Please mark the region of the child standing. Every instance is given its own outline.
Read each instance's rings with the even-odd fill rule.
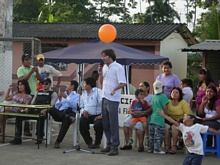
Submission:
[[[193,84],[193,83],[191,79],[184,78],[186,79],[182,79],[181,81],[181,85],[183,96],[183,98],[190,106],[191,109],[192,107],[193,91],[192,92]]]
[[[174,120],[170,117],[164,114],[165,113],[161,110],[162,111],[158,111],[159,114],[171,123],[172,123],[182,132],[182,136],[186,147],[189,152],[186,156],[183,162],[183,165],[201,165],[203,156],[204,155],[203,148],[203,144],[202,139],[200,134],[202,133],[211,132],[215,134],[220,134],[218,131],[212,128],[210,128],[207,126],[199,124],[194,124],[196,119],[194,115],[189,114],[184,115],[183,122],[183,124],[178,122]]]
[[[145,132],[145,138],[148,138],[148,132],[147,119],[145,115],[146,115],[144,111],[146,111],[148,109],[148,105],[147,101],[144,100],[144,91],[141,89],[137,89],[135,92],[135,94],[136,100],[133,100],[130,107],[129,108],[130,113],[132,116],[133,117],[130,122],[129,133],[129,138],[128,145],[132,145],[133,141],[132,137],[133,129],[136,123],[140,121],[143,125]],[[136,113],[138,111],[141,113]]]
[[[152,113],[149,128],[149,134],[150,132],[149,139],[149,143],[148,152],[152,152],[156,154],[165,154],[165,152],[161,150],[162,143],[164,139],[165,129],[165,119],[161,116],[158,113],[158,111],[162,109],[166,112],[167,110],[168,99],[166,95],[164,93],[163,95],[164,88],[163,83],[159,81],[157,81],[153,83],[154,95],[152,99]]]

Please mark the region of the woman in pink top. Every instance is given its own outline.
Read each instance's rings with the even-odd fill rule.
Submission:
[[[172,63],[169,61],[164,61],[162,64],[162,69],[163,73],[157,76],[156,81],[161,81],[164,85],[164,93],[169,99],[170,97],[170,93],[173,87],[180,87],[180,81],[178,77],[170,71],[172,71]]]
[[[203,96],[201,103],[198,109],[198,114],[204,116],[204,118],[201,118],[201,120],[200,124],[207,125],[212,128],[218,130],[220,129],[220,99],[217,98],[217,91],[216,87],[210,85],[210,86],[207,87],[205,94],[205,96]],[[212,146],[213,137],[209,135],[207,141],[207,146]]]
[[[202,101],[203,96],[205,96],[206,91],[205,93],[207,87],[210,85],[215,86],[214,81],[211,76],[211,74],[209,70],[205,68],[203,68],[199,71],[199,75],[198,75],[200,80],[199,84],[197,86],[196,101],[196,109],[198,112],[198,109]],[[200,115],[197,113],[198,116],[203,117],[205,116],[201,115]]]
[[[208,126],[217,130],[219,130],[220,128],[220,99],[217,98],[217,91],[216,87],[210,85],[210,86],[207,87],[205,94],[205,96],[203,96],[202,101],[199,107],[198,112],[199,115],[203,115],[206,117],[202,118],[201,119],[201,124],[208,125]]]
[[[10,85],[6,93],[5,98],[6,101],[10,101],[14,104],[30,104],[32,99],[31,95],[30,94],[31,91],[28,83],[27,80],[19,80],[17,84],[17,91],[16,91],[11,94],[10,93],[13,87],[13,84]],[[4,116],[0,116],[0,132],[2,135],[4,128],[5,124],[7,117],[8,116],[2,117]],[[15,112],[13,113],[21,112],[22,109],[21,108],[11,107],[7,107],[6,109],[5,107],[5,112]],[[0,138],[0,143],[3,140],[1,136]]]

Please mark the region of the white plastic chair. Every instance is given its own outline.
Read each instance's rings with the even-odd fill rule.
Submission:
[[[57,134],[53,134],[52,130],[53,124],[59,124],[57,125],[61,126],[62,122],[55,121],[52,117],[52,115],[51,117],[48,113],[48,127],[46,132],[46,122],[45,120],[44,130],[45,134],[47,131],[47,144],[49,145],[51,141],[52,137],[52,136],[56,136],[59,134],[55,133]],[[78,115],[76,115],[76,120],[73,125],[73,144],[76,145],[77,137],[77,125],[76,123],[78,119]],[[36,134],[35,136],[36,132],[37,120],[28,120],[24,120],[22,125],[24,125],[24,122],[26,122],[24,121],[29,122],[33,124],[32,134],[32,138],[35,138]],[[46,134],[44,137],[45,139]],[[24,136],[23,133],[22,136]]]

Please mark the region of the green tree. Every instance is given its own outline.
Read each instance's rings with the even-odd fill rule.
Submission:
[[[198,22],[197,26],[195,28],[194,32],[196,36],[197,36],[200,41],[203,41],[207,39],[219,39],[218,34],[218,16],[219,16],[216,8],[217,6],[218,5],[214,5],[210,7],[208,12],[204,13],[203,13],[201,18]]]
[[[179,20],[180,22],[180,17],[178,13],[174,8],[174,3],[170,3],[170,1],[168,0],[147,0],[150,5],[147,8],[145,12],[146,13],[138,13],[134,15],[134,18],[135,22],[142,23],[173,23],[175,19]],[[151,2],[153,2],[152,6],[151,3]]]
[[[41,22],[66,22],[83,23],[96,22],[98,18],[97,16],[96,9],[88,0],[71,0],[73,1],[65,0],[57,0],[52,2],[51,2],[41,7],[41,13],[38,18],[38,21]]]
[[[37,21],[37,18],[40,12],[40,8],[48,1],[46,0],[14,0],[13,5],[13,21],[16,22],[33,22]]]
[[[126,6],[127,6],[130,8],[136,8],[137,2],[134,0],[128,0],[130,1],[122,0],[94,0],[95,4],[96,7],[97,5],[97,10],[99,17],[99,22],[111,22],[113,21],[109,18],[116,16],[115,19],[115,20],[117,19],[121,21],[119,22],[124,22],[128,23],[131,22],[131,18],[129,10]]]

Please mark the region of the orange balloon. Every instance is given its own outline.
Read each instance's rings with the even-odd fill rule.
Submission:
[[[109,43],[115,40],[117,33],[116,29],[113,25],[109,24],[105,24],[103,25],[99,28],[98,35],[101,41],[107,43]]]

